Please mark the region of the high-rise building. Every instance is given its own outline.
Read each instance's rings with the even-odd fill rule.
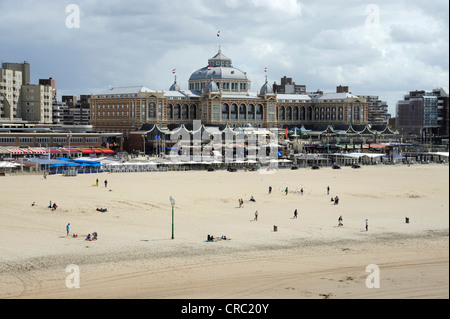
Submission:
[[[388,106],[386,102],[381,100],[379,96],[367,95],[367,96],[363,95],[360,97],[364,97],[367,101],[369,106],[368,120],[369,124],[376,125],[386,125],[388,121],[391,116],[388,112]]]
[[[22,76],[21,84],[23,85],[30,84],[30,64],[26,61],[22,62],[24,63],[15,63],[3,62],[2,64],[2,68],[5,69],[21,72]]]
[[[408,95],[405,95],[404,100],[398,101],[397,105],[396,128],[403,134],[420,136],[424,139],[429,139],[437,137],[448,137],[448,88],[441,88],[430,91],[410,91]]]
[[[8,120],[12,120],[17,119],[21,117],[21,92],[22,80],[23,76],[21,71],[14,70],[3,68],[0,71],[0,119]]]
[[[273,85],[273,90],[275,93],[284,94],[306,94],[306,86],[304,85],[298,85],[294,82],[292,78],[288,78],[285,76],[280,80],[280,84],[277,84],[275,81]]]
[[[27,121],[48,124],[52,124],[52,89],[49,85],[29,84],[27,85],[22,85],[21,89],[22,91],[22,118]]]
[[[51,76],[49,79],[39,79],[39,84],[42,85],[47,85],[51,87],[52,89],[52,99],[56,101],[57,99],[57,92],[56,88],[55,81]]]

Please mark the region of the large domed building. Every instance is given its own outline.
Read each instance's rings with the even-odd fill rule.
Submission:
[[[232,66],[232,60],[224,55],[219,47],[218,53],[213,57],[208,60],[208,65],[192,73],[189,79],[189,90],[202,91],[208,86],[209,81],[214,81],[218,88],[220,90],[224,92],[249,92],[251,82],[247,74],[239,69]]]
[[[224,55],[220,47],[217,53],[208,60],[207,65],[193,72],[188,81],[188,90],[183,89],[175,80],[169,90],[155,91],[142,86],[136,87],[116,87],[91,97],[91,122],[95,130],[107,132],[122,132],[125,138],[145,124],[157,124],[161,127],[190,124],[195,120],[200,120],[202,124],[212,126],[244,127],[250,125],[254,127],[275,128],[283,128],[306,125],[352,125],[368,123],[368,104],[366,99],[346,92],[305,94],[276,94],[266,78],[265,83],[255,92],[251,92],[251,81],[247,73],[233,66],[231,59]]]

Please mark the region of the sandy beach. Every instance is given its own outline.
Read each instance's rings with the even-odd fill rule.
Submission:
[[[0,177],[0,298],[94,298],[160,298],[183,299],[194,298],[307,299],[342,298],[449,298],[449,166],[441,164],[422,165],[394,165],[364,166],[360,169],[345,167],[339,170],[328,168],[250,172],[204,171],[88,174],[73,177],[53,175],[44,179],[42,175],[21,175]],[[70,288],[66,286],[68,264],[79,266],[80,288]],[[365,271],[368,264],[379,267],[379,288],[367,288],[366,279],[373,273]],[[174,216],[174,239],[171,239],[172,225],[172,209],[169,199],[170,195],[175,199]],[[218,237],[225,235],[228,239],[205,243],[208,234]],[[98,233],[97,241],[85,241],[86,234]],[[50,200],[59,206],[54,212],[48,208]],[[339,204],[335,205],[329,199],[339,195]],[[343,218],[343,227],[337,227],[339,215]],[[66,237],[66,226],[70,222],[70,236]],[[238,198],[244,199],[244,207],[239,207]],[[107,208],[107,212],[98,212],[95,208]],[[365,226],[366,218],[370,224],[367,232]],[[258,209],[258,221],[253,219]],[[253,195],[257,202],[248,201]],[[296,208],[299,216],[293,219]],[[98,177],[99,185],[93,186]]]

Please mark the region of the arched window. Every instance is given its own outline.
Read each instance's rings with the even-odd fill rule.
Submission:
[[[168,104],[167,107],[167,119],[169,120],[173,119],[173,108],[172,104]]]
[[[308,121],[312,121],[313,117],[313,112],[312,107],[307,107],[306,112],[306,120]]]
[[[354,119],[355,121],[359,121],[360,117],[360,110],[359,106],[355,106],[354,109]]]
[[[251,103],[248,107],[248,119],[250,120],[254,120],[255,118],[255,106],[252,104]]]
[[[326,120],[329,121],[331,116],[330,111],[330,107],[326,107]]]
[[[264,110],[262,105],[260,104],[259,103],[256,107],[256,119],[258,120],[262,120],[264,115]]]
[[[314,113],[314,118],[317,122],[319,119],[319,114],[320,116],[319,111],[320,109],[316,107],[315,107],[313,111]]]
[[[278,120],[281,121],[285,121],[285,108],[284,106],[280,106],[279,108],[278,115]]]
[[[237,105],[233,103],[231,106],[230,111],[230,119],[232,120],[236,120],[238,117],[238,107]]]
[[[333,106],[331,109],[331,120],[335,121],[336,119],[336,107]]]
[[[193,120],[197,118],[197,114],[196,105],[194,104],[192,105],[190,105],[189,112],[189,117],[192,121]]]
[[[301,121],[305,121],[306,119],[306,114],[305,107],[301,106],[300,109],[300,119]]]
[[[183,120],[187,120],[188,118],[189,113],[188,106],[189,105],[183,104],[182,106],[181,113],[181,117]]]
[[[173,113],[173,119],[175,120],[179,120],[180,118],[180,106],[181,105],[177,104],[174,106]]]
[[[325,119],[325,111],[324,107],[321,107],[320,110],[320,120],[324,121],[323,120]]]
[[[222,119],[228,120],[229,118],[229,105],[225,103],[225,104],[222,105]]]
[[[246,115],[247,108],[245,104],[240,104],[239,109],[239,119],[241,120],[245,120],[247,117],[247,113]]]
[[[293,109],[293,119],[294,121],[298,121],[299,119],[299,108],[296,106],[294,106]]]
[[[153,119],[154,118],[156,117],[156,106],[154,102],[150,102],[149,105],[148,110],[149,108],[149,113],[148,117]]]
[[[352,106],[350,105],[351,106],[347,106],[348,116],[348,122],[351,123],[352,123]]]
[[[338,109],[338,119],[339,121],[343,121],[344,117],[344,113],[343,108],[341,105]]]
[[[292,108],[289,106],[287,106],[286,109],[286,119],[287,121],[291,121],[292,119]]]

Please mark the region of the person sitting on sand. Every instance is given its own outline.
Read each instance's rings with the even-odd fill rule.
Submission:
[[[89,241],[93,241],[92,240],[91,234],[88,234],[85,240]]]
[[[342,220],[343,222],[343,220],[341,215],[338,219],[338,226],[343,226]]]
[[[256,202],[256,201],[253,196],[253,194],[250,198],[250,201]]]
[[[31,205],[31,206],[35,206],[36,205],[34,201]]]
[[[97,232],[93,232],[92,234],[92,238],[93,240],[97,240],[97,235],[98,237]]]
[[[222,235],[221,239],[223,240],[227,240],[226,236],[224,235]]]
[[[57,209],[57,207],[56,203],[53,203],[52,209],[53,211]]]
[[[340,197],[336,196],[334,202],[334,203],[336,206],[339,202],[339,198]]]

